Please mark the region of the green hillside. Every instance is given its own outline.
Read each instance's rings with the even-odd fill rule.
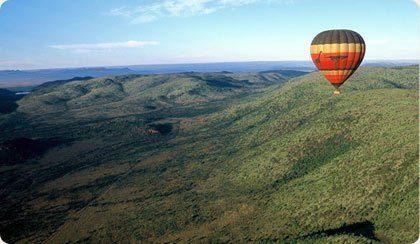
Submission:
[[[5,241],[34,243],[99,242],[276,242],[413,243],[419,235],[418,207],[418,92],[419,66],[389,68],[371,67],[361,69],[344,85],[342,96],[332,96],[332,88],[318,72],[305,75],[275,71],[256,73],[190,73],[167,75],[123,76],[47,84],[19,101],[17,111],[0,117],[0,130],[4,131],[0,137],[0,193],[0,234]],[[29,146],[38,150],[26,150]]]

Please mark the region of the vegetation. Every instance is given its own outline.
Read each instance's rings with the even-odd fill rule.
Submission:
[[[35,154],[28,153],[17,162],[0,165],[0,232],[3,239],[10,242],[42,242],[50,243],[98,241],[103,242],[143,241],[154,242],[333,242],[362,243],[383,242],[408,243],[417,240],[419,227],[418,218],[418,66],[392,68],[369,67],[360,69],[344,86],[342,96],[332,96],[332,88],[318,72],[306,75],[277,71],[254,73],[189,73],[166,75],[133,75],[54,83],[40,87],[19,101],[17,111],[0,117],[1,142],[0,155],[10,155],[18,138],[30,138],[30,143],[54,141]]]

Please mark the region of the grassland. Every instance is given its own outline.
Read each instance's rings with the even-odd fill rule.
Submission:
[[[17,111],[0,116],[0,157],[1,211],[0,232],[3,240],[22,243],[105,242],[299,242],[305,243],[326,242],[366,243],[378,242],[401,243],[414,242],[418,236],[418,66],[389,68],[371,67],[361,69],[345,84],[342,96],[331,96],[332,89],[318,72],[304,75],[287,72],[237,73],[189,73],[168,75],[122,76],[46,84],[19,101]],[[22,153],[21,138],[28,138],[39,150]]]

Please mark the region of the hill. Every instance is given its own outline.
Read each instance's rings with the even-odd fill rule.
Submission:
[[[286,71],[274,71],[258,73],[232,73],[228,72],[216,73],[197,73],[193,72],[176,74],[152,75],[131,75],[99,78],[83,77],[44,83],[36,88],[19,102],[19,114],[25,114],[26,118],[41,117],[43,121],[53,121],[59,118],[66,119],[74,123],[80,119],[91,121],[95,118],[125,116],[142,114],[143,118],[147,112],[150,116],[165,113],[169,116],[176,114],[183,116],[189,111],[183,111],[189,106],[193,106],[192,112],[201,105],[205,111],[215,106],[225,106],[229,99],[239,98],[252,93],[257,93],[267,89],[271,86],[280,84],[290,78],[305,74],[304,72],[284,70]]]
[[[139,241],[158,242],[336,242],[365,243],[378,242],[414,242],[418,236],[418,66],[392,68],[368,67],[360,69],[345,85],[341,96],[332,96],[332,89],[318,72],[289,79],[279,72],[257,73],[190,73],[166,75],[111,77],[51,84],[41,87],[19,101],[17,111],[7,115],[0,115],[1,149],[6,153],[25,142],[37,146],[40,150],[0,167],[1,235],[4,240],[14,242],[44,242],[49,243],[98,241],[105,242]]]

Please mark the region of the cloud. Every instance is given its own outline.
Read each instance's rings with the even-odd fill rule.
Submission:
[[[116,16],[127,17],[131,17],[131,14],[129,10],[128,12],[126,7],[118,7],[120,8],[113,9],[109,11],[109,15]]]
[[[51,45],[50,47],[55,49],[62,50],[84,51],[93,51],[108,50],[115,49],[134,48],[146,46],[151,45],[156,45],[159,43],[155,41],[128,41],[126,42],[102,43],[90,44],[81,44],[59,45]]]
[[[151,22],[157,19],[157,16],[149,14],[144,14],[146,15],[141,15],[134,18],[129,22],[133,24],[137,24]]]
[[[0,10],[2,6],[2,5],[8,0],[0,0]]]
[[[414,3],[419,7],[420,7],[420,0],[413,0]]]
[[[272,2],[289,4],[294,2],[294,0],[158,0],[153,3],[142,5],[130,9],[126,7],[121,7],[110,10],[108,14],[114,16],[125,17],[123,18],[129,19],[131,24],[135,24],[151,22],[166,17],[184,17],[200,15],[207,15],[222,9],[231,8],[258,3],[268,2],[273,3]]]

